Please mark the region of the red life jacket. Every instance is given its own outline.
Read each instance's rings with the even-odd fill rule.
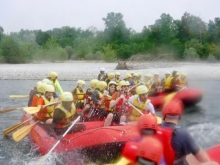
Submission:
[[[165,161],[167,165],[174,165],[175,157],[175,153],[173,149],[172,148],[171,143],[172,135],[174,130],[171,128],[167,128],[166,126],[166,128],[159,126],[156,134],[155,135],[158,140],[163,144],[164,152],[163,151]]]
[[[116,112],[122,112],[123,108],[124,108],[123,105],[123,99],[120,99],[118,103],[116,105]],[[130,92],[129,94],[127,94],[126,93],[125,98],[128,100],[131,96]],[[122,93],[120,92],[118,92],[118,97],[117,98],[121,96]]]

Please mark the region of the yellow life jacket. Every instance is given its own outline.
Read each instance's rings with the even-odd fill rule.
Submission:
[[[140,102],[139,100],[139,96],[137,95],[135,95],[133,100],[132,104],[143,113],[144,113],[144,112],[150,101],[151,100],[147,100],[146,102]],[[134,121],[138,120],[138,119],[141,115],[137,110],[133,108],[131,114],[130,119]]]
[[[146,86],[150,91],[151,82],[149,79],[147,82],[146,80]]]
[[[39,120],[43,120],[49,118],[51,118],[53,115],[54,107],[56,106],[52,105],[50,106],[44,107],[44,108],[40,110],[37,114],[37,116]],[[50,101],[44,96],[46,95],[43,95],[41,96],[44,101],[45,105],[48,104],[55,102],[54,98],[52,97],[51,96]]]
[[[76,102],[84,102],[84,100],[85,92],[83,90],[79,90],[77,87],[76,90],[75,94],[77,99]]]
[[[172,79],[174,78],[170,76],[166,78],[164,84],[164,88],[167,89],[171,89],[172,87]]]
[[[57,108],[64,112],[65,114],[65,118],[63,120],[59,121],[59,122],[56,126],[56,128],[63,128],[67,127],[71,124],[71,120],[76,112],[76,108],[74,104],[72,104],[71,111],[66,110],[62,105],[63,104],[59,104],[56,108]]]
[[[119,79],[115,79],[116,84],[118,87],[120,80]]]
[[[180,87],[184,87],[188,84],[187,83],[186,79],[180,79],[179,81],[179,85]]]
[[[135,85],[139,83],[139,80],[133,80],[134,84]]]
[[[100,102],[102,100],[103,96],[103,94],[99,91],[97,90]],[[104,109],[105,108],[105,104],[103,102],[103,104],[99,106],[99,108],[103,108]]]

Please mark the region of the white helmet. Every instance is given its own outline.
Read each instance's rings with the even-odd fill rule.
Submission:
[[[105,72],[106,71],[105,68],[100,68],[100,72],[101,71]]]

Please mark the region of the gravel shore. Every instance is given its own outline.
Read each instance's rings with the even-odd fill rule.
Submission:
[[[96,78],[99,73],[100,68],[103,67],[105,68],[107,73],[117,71],[115,70],[117,63],[92,62],[82,61],[66,61],[68,62],[56,63],[46,63],[48,62],[40,63],[18,64],[0,64],[0,79],[29,80],[40,80],[46,77],[50,71],[56,71],[59,75],[59,80],[76,80],[80,79],[85,80],[90,80]],[[148,73],[152,73],[158,72],[163,78],[166,71],[171,71],[176,70],[180,72],[186,72],[188,76],[188,79],[194,80],[195,79],[203,80],[206,79],[216,80],[220,80],[220,64],[216,63],[181,63],[177,62],[169,63],[160,63],[156,62],[152,63],[139,63],[131,64],[129,64],[135,66],[139,65],[142,66],[141,69],[137,69],[131,70],[118,70],[121,74],[121,78],[124,78],[126,73],[132,72],[138,72],[142,73],[142,77]]]

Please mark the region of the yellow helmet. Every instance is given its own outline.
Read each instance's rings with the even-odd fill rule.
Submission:
[[[128,78],[132,78],[132,75],[129,73],[126,74],[126,80]]]
[[[187,77],[187,74],[183,72],[179,75],[184,78]]]
[[[42,82],[47,84],[52,85],[53,84],[51,80],[50,82],[50,80],[46,78],[42,80]]]
[[[164,74],[169,75],[170,75],[172,74],[168,71]]]
[[[154,76],[151,74],[146,74],[145,77],[152,78]]]
[[[96,88],[97,83],[98,85],[99,80],[95,79],[94,79],[90,81],[90,87],[92,88]]]
[[[45,91],[45,89],[47,85],[46,83],[42,83],[41,81],[41,83],[36,86],[38,87],[36,87],[38,92],[40,93],[44,93]]]
[[[157,72],[153,74],[159,76],[159,73]]]
[[[115,76],[120,76],[120,73],[119,72],[115,72]]]
[[[138,77],[138,73],[134,73],[133,76],[134,77]]]
[[[45,87],[45,92],[44,90],[45,94],[47,92],[51,92],[51,93],[55,92],[55,89],[53,85],[48,85],[48,83]]]
[[[101,90],[101,91],[105,89],[107,87],[107,83],[104,81],[99,81],[97,85],[97,88]]]
[[[125,81],[123,80],[119,82],[119,85],[120,87],[125,86],[129,86],[130,85],[128,81]]]
[[[110,81],[108,84],[108,88],[112,85],[118,86],[117,85],[115,81]]]
[[[139,78],[140,77],[141,77],[142,74],[140,72],[137,73]]]
[[[57,76],[58,78],[58,74],[55,72],[50,72],[48,77],[50,77],[53,81]]]
[[[39,81],[37,82],[35,87],[36,87],[43,82],[41,81]]]
[[[136,88],[136,92],[138,95],[143,94],[148,92],[148,88],[144,85],[141,85]]]
[[[109,72],[108,77],[110,80],[114,78],[115,76],[115,74],[114,73],[110,73]]]
[[[68,92],[63,92],[60,97],[61,101],[73,101],[73,97],[72,93]]]
[[[86,84],[85,81],[81,80],[78,80],[77,83],[78,86],[81,87]]]
[[[175,76],[179,76],[180,74],[178,71],[175,75]]]

